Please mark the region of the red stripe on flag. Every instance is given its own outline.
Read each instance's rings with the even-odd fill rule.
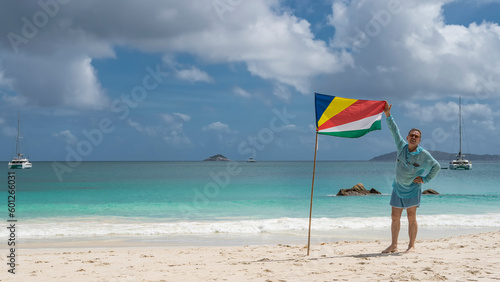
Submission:
[[[385,101],[362,100],[358,100],[350,106],[328,120],[319,127],[317,131],[353,122],[368,117],[381,113],[385,107]]]

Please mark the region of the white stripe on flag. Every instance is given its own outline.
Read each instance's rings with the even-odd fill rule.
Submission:
[[[333,127],[318,131],[319,132],[335,132],[352,131],[356,130],[369,129],[372,125],[372,124],[378,120],[381,120],[382,114],[382,112],[378,114],[373,116],[372,116],[359,120],[349,123],[334,127]]]

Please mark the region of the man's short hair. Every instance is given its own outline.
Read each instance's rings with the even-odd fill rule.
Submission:
[[[416,131],[420,133],[420,138],[422,138],[422,134],[420,130],[416,128],[413,128],[409,131],[408,136],[409,134],[410,136],[411,132]]]

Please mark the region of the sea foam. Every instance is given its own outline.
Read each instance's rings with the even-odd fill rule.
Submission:
[[[19,230],[19,237],[28,239],[60,237],[75,237],[80,238],[100,236],[157,236],[180,235],[205,235],[221,233],[239,235],[265,234],[284,234],[304,231],[308,229],[309,220],[305,218],[281,218],[258,220],[246,220],[196,221],[162,222],[158,220],[154,221],[136,218],[95,218],[69,218],[65,219],[57,218],[50,223],[50,219],[46,219],[42,222],[35,222],[29,221],[23,222]],[[423,215],[417,217],[420,229],[431,228],[473,228],[500,227],[500,214],[486,214],[484,215]],[[346,217],[342,218],[312,218],[312,230],[325,232],[339,230],[347,230],[383,229],[390,228],[391,221],[389,217],[371,217],[367,218],[355,217]],[[408,224],[404,215],[401,220],[403,226]],[[1,237],[6,235],[3,229]]]

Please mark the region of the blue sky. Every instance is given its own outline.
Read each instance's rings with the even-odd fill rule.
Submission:
[[[396,1],[276,1],[221,0],[207,1],[95,1],[43,0],[39,1],[1,1],[0,13],[0,159],[6,161],[14,156],[17,112],[21,110],[25,152],[32,161],[66,161],[123,160],[196,161],[220,153],[233,160],[245,160],[253,155],[257,160],[313,160],[315,135],[314,92],[358,99],[386,100],[393,104],[393,114],[403,134],[413,127],[423,129],[423,148],[448,152],[457,152],[458,97],[462,96],[466,138],[464,151],[479,154],[500,154],[498,143],[500,134],[500,1]],[[318,160],[364,160],[396,150],[383,120],[382,129],[358,139],[349,139],[319,136]]]

